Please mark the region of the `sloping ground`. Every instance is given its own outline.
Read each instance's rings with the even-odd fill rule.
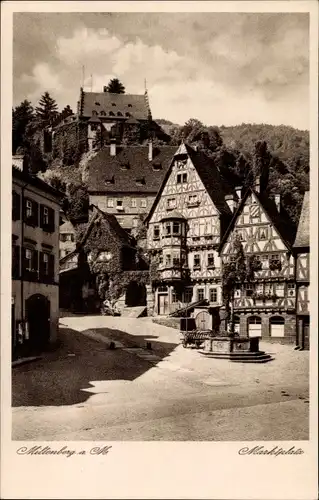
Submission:
[[[159,317],[157,318],[153,318],[152,321],[157,324],[168,327],[180,330],[180,318],[166,317]]]
[[[124,307],[121,311],[121,316],[124,317],[133,318],[137,318],[141,317],[146,316],[147,309],[146,306],[137,306],[135,307]]]

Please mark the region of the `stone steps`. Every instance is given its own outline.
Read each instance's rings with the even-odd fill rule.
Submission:
[[[201,354],[207,357],[215,359],[225,359],[229,360],[233,362],[248,363],[265,363],[270,361],[274,359],[271,355],[266,353],[262,351],[256,352],[238,352],[226,353],[210,352],[200,351]]]

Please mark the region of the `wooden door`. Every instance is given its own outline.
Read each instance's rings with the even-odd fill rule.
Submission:
[[[158,295],[158,314],[161,315],[167,315],[169,312],[168,295],[166,294],[160,294],[162,295]]]
[[[197,329],[204,331],[206,330],[210,330],[211,328],[211,318],[210,314],[206,311],[201,311],[203,312],[198,313],[195,319]]]
[[[309,349],[309,343],[310,345],[309,338],[309,319],[305,319],[303,325],[303,334],[302,345],[304,349]]]

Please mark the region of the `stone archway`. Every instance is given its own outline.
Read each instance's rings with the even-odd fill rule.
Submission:
[[[126,289],[125,298],[125,304],[127,307],[146,306],[147,304],[147,295],[146,288],[145,284],[141,283],[139,283],[136,281],[131,281],[127,287]]]
[[[26,319],[28,323],[28,341],[30,348],[35,349],[35,350],[44,348],[49,342],[50,338],[50,301],[44,296],[40,294],[34,294],[27,299],[25,303],[25,307]]]

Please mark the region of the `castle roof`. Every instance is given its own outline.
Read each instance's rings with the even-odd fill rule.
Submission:
[[[119,113],[121,117],[133,117],[139,120],[147,120],[149,115],[149,107],[145,95],[121,94],[115,94],[107,92],[82,92],[80,98],[80,114],[81,116],[90,118],[93,114],[93,110],[99,115],[103,112],[106,116],[110,116],[110,113],[114,113],[115,117]]]
[[[143,193],[149,193],[156,194],[168,169],[175,151],[177,147],[165,146],[153,147],[153,156],[152,160],[148,160],[149,146],[122,146],[116,146],[116,156],[111,156],[110,151],[110,147],[106,146],[88,163],[89,175],[88,188],[89,192],[104,193],[110,192]]]
[[[294,248],[307,247],[309,246],[310,242],[310,205],[309,201],[310,199],[309,195],[309,191],[305,192],[302,207],[299,221],[298,225],[297,232],[294,244]]]

